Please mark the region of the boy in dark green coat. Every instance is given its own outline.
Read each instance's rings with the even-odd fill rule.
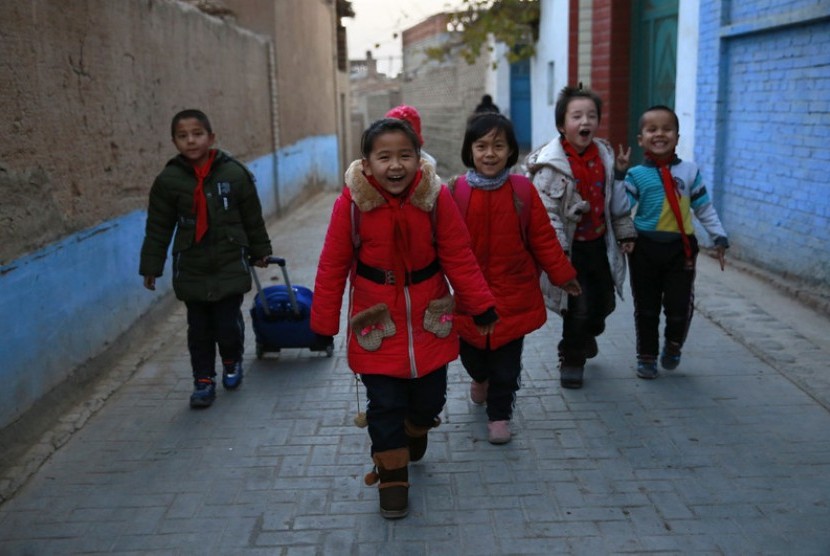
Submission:
[[[173,285],[176,297],[187,305],[188,343],[194,380],[194,390],[190,398],[190,407],[209,407],[215,398],[215,361],[217,344],[223,367],[222,385],[229,390],[237,389],[243,378],[244,324],[241,309],[243,294],[251,289],[249,258],[259,267],[267,266],[266,260],[272,251],[253,177],[243,164],[213,146],[215,139],[209,120],[203,112],[191,109],[179,112],[173,118],[171,126],[172,140],[180,154],[168,162],[153,184],[150,194],[145,236],[141,252],[140,271],[146,288],[154,291],[156,278],[162,275],[168,249],[172,237]]]

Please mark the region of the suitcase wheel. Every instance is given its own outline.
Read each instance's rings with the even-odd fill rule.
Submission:
[[[325,354],[326,352],[326,357],[332,357],[333,355],[334,350],[333,345],[329,345],[326,347]]]

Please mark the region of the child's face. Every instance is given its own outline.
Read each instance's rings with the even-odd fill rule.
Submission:
[[[653,110],[643,114],[641,131],[638,137],[638,144],[647,153],[658,158],[672,156],[679,140],[679,135],[673,114],[665,110]]]
[[[504,170],[508,159],[512,153],[503,130],[494,129],[472,143],[472,156],[475,169],[478,174],[487,177],[494,177]]]
[[[197,118],[184,118],[176,123],[173,138],[173,142],[178,151],[182,155],[194,165],[199,166],[206,162],[208,158],[210,148],[214,145],[215,136],[213,133],[209,133]]]
[[[407,189],[414,179],[419,166],[419,159],[418,152],[410,137],[401,131],[389,131],[376,137],[368,159],[364,158],[362,162],[363,172],[369,176],[373,176],[383,189],[393,195],[399,195]]]
[[[559,128],[560,132],[576,151],[580,153],[584,152],[591,144],[599,124],[599,117],[595,102],[589,98],[575,98],[569,102],[565,114],[563,126]]]

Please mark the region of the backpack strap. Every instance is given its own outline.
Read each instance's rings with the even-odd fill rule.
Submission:
[[[351,230],[352,240],[353,246],[355,251],[359,250],[361,243],[359,234],[360,216],[360,212],[354,200],[352,200],[350,208],[351,210]]]
[[[530,217],[532,198],[531,188],[535,187],[527,177],[517,174],[512,174],[509,179],[513,188],[514,195],[519,201],[518,213],[520,221],[520,226],[523,242],[528,246],[528,235],[530,224]]]

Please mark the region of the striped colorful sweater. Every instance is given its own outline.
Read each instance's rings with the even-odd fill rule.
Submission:
[[[659,241],[670,241],[678,238],[680,231],[677,221],[667,200],[658,168],[650,160],[629,170],[625,179],[626,192],[632,208],[637,207],[633,222],[638,233]],[[693,162],[685,161],[675,158],[672,162],[670,168],[677,190],[680,194],[679,203],[682,216],[684,232],[689,235],[695,234],[691,213],[698,219],[716,245],[728,246],[727,235],[708,194],[697,166]]]

